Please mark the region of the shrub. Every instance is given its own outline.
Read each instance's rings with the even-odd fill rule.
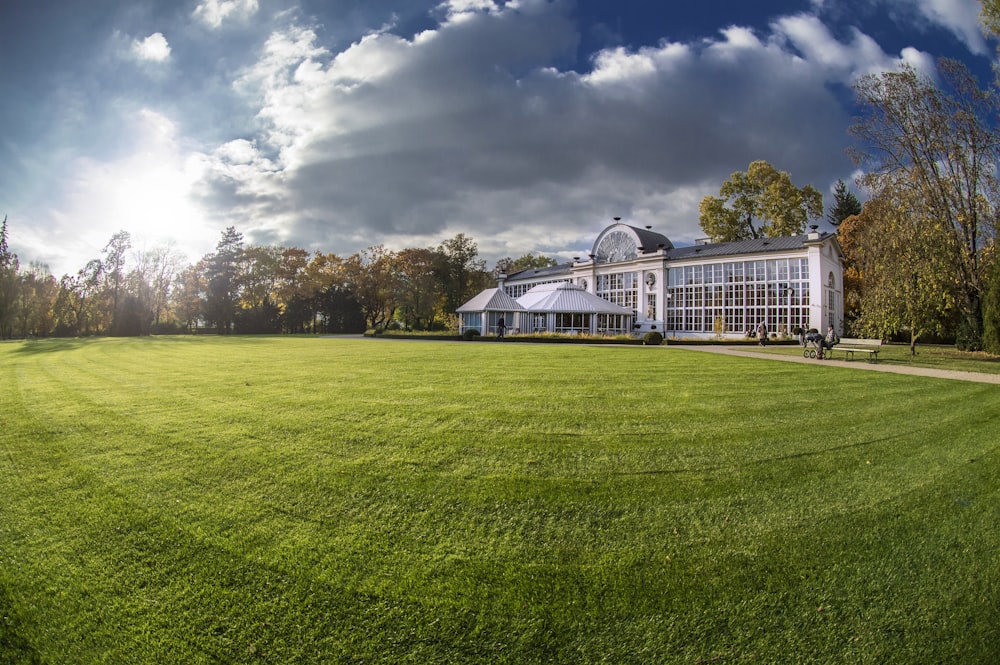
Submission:
[[[644,336],[643,341],[644,345],[661,345],[663,342],[663,337],[661,333],[654,331],[650,331]]]
[[[480,331],[476,329],[470,328],[465,330],[462,334],[463,340],[468,341],[477,340],[480,336]]]

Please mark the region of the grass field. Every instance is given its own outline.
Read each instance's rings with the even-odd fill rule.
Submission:
[[[1000,657],[1000,392],[996,386],[657,348],[492,344],[316,338],[174,338],[0,343],[0,663],[995,663]]]

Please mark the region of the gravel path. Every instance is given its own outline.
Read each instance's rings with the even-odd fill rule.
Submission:
[[[779,361],[816,364],[870,371],[875,371],[985,383],[1000,384],[1000,374],[945,370],[929,368],[878,363],[872,363],[862,360],[849,361],[838,359],[817,360],[804,358],[799,355],[794,356],[759,352],[712,345],[693,345],[671,344],[669,348],[678,348],[690,350]]]

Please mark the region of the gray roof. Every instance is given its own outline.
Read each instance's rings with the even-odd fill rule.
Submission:
[[[456,312],[482,312],[487,311],[510,312],[515,312],[524,311],[523,307],[506,293],[503,289],[497,288],[491,288],[483,291],[473,298],[464,304],[457,308]]]
[[[836,234],[826,233],[819,233],[818,238],[810,239],[808,235],[802,235],[752,239],[732,242],[700,244],[675,248],[665,236],[645,229],[631,227],[643,241],[644,252],[640,256],[656,252],[656,247],[661,241],[666,243],[664,257],[666,261],[718,258],[741,255],[764,254],[805,249],[809,245],[824,241]],[[521,271],[508,275],[507,281],[519,281],[554,280],[572,273],[573,263],[564,263],[559,265]]]
[[[639,242],[639,247],[643,248],[642,254],[657,252],[662,247],[662,249],[672,249],[674,244],[664,235],[647,229],[630,226],[629,227],[637,235]]]
[[[817,239],[810,240],[808,235],[801,235],[752,239],[722,243],[713,243],[674,248],[666,252],[666,260],[679,260],[699,258],[724,257],[728,256],[770,253],[804,249],[807,245],[824,240],[832,234],[822,232]]]
[[[509,274],[507,279],[512,280],[527,280],[542,279],[566,274],[570,274],[573,263],[564,263],[554,266],[549,266],[541,268],[530,268],[514,273]]]
[[[539,285],[531,289],[519,298],[517,302],[530,312],[599,313],[632,315],[632,311],[590,293],[581,287],[567,282],[558,282]]]

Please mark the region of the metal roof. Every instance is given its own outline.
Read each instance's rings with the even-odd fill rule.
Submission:
[[[572,269],[573,263],[569,262],[554,266],[550,266],[539,268],[530,268],[508,275],[507,279],[511,281],[520,280],[528,280],[541,279],[570,273]]]
[[[804,249],[808,245],[824,240],[832,234],[824,233],[813,239],[806,235],[761,238],[722,243],[713,243],[674,248],[666,252],[666,260],[678,260],[707,258],[754,254],[771,253]]]
[[[639,241],[638,246],[642,248],[641,254],[653,253],[661,249],[670,249],[674,247],[672,242],[664,235],[651,230],[632,226],[628,226],[636,235]]]
[[[530,312],[597,313],[633,315],[632,310],[619,306],[590,293],[581,287],[567,282],[560,282],[539,285],[533,288],[516,300],[526,310]]]
[[[457,308],[456,312],[481,312],[488,311],[511,312],[524,311],[524,308],[501,288],[491,288],[483,291],[469,301]]]
[[[836,241],[836,234],[823,232],[811,237],[812,233],[793,236],[771,237],[720,243],[709,243],[678,247],[668,245],[662,255],[664,262],[696,260],[777,253],[804,249],[811,245],[824,242],[832,237],[839,252],[839,245]],[[524,270],[508,275],[505,281],[512,282],[554,280],[572,274],[574,263],[570,262],[553,266]],[[665,236],[651,231],[634,227],[629,227],[646,243],[663,240],[669,243]],[[645,251],[639,254],[639,259],[649,259],[651,254],[657,254],[657,249],[651,249],[644,244]],[[603,267],[615,264],[602,264]]]

